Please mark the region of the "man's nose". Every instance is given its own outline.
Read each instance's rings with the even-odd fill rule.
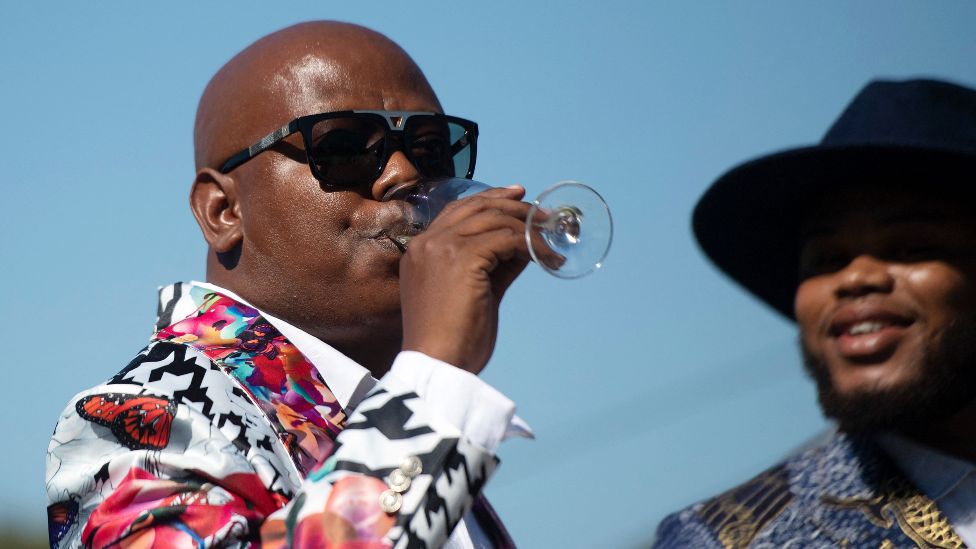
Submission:
[[[838,298],[852,298],[875,293],[888,293],[892,291],[895,281],[890,271],[890,264],[871,255],[858,255],[847,266],[838,273],[839,278],[836,293]]]
[[[422,176],[413,164],[402,151],[396,150],[391,154],[383,171],[380,176],[373,184],[371,188],[371,193],[374,199],[381,200],[388,190],[393,187],[402,183],[417,182]]]

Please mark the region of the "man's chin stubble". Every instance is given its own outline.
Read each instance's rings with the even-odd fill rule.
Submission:
[[[841,430],[849,432],[862,432],[888,430],[911,432],[957,413],[976,398],[976,353],[976,323],[958,322],[948,329],[937,348],[926,354],[911,370],[917,372],[915,380],[887,388],[843,394],[835,390],[826,365],[811,353],[800,339],[800,345],[806,372],[816,382],[819,401],[824,415],[837,421]]]

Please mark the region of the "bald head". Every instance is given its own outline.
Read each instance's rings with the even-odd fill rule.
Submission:
[[[357,25],[331,21],[318,21],[298,24],[263,37],[233,57],[211,79],[200,100],[194,130],[195,160],[197,170],[208,167],[216,169],[234,153],[249,146],[274,129],[299,116],[321,112],[323,103],[340,105],[365,99],[386,109],[390,98],[409,93],[432,97],[434,93],[420,69],[400,47],[382,34]]]
[[[189,204],[208,244],[207,280],[236,293],[252,305],[307,331],[381,376],[400,348],[401,322],[398,266],[402,251],[383,236],[403,217],[402,204],[379,201],[385,190],[422,177],[403,150],[392,150],[379,176],[348,187],[328,187],[316,179],[307,163],[302,134],[294,133],[225,174],[218,170],[228,158],[296,118],[319,113],[353,110],[442,112],[439,101],[419,68],[401,48],[379,33],[355,25],[333,22],[312,22],[292,26],[262,38],[231,59],[212,79],[201,98],[195,125],[196,173]]]

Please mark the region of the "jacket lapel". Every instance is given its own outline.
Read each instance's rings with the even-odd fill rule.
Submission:
[[[184,344],[198,350],[216,363],[236,381],[262,411],[276,430],[303,477],[332,452],[336,435],[342,430],[347,415],[316,369],[299,350],[253,308],[220,294],[191,285],[188,296],[198,305],[192,313],[157,331],[152,340]],[[161,307],[160,311],[165,312],[173,307]]]
[[[881,547],[964,548],[964,544],[932,501],[914,487],[871,439],[839,434],[821,451],[811,455],[811,462],[800,468],[819,472],[818,487],[819,499],[814,504],[812,519],[822,531],[841,545]]]

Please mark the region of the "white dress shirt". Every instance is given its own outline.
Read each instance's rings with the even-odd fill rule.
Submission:
[[[460,430],[468,440],[494,454],[500,442],[513,436],[534,438],[529,426],[515,414],[515,406],[513,402],[475,375],[416,351],[402,351],[396,358],[387,376],[393,376],[416,392],[424,401],[432,416],[449,423]],[[261,312],[262,316],[293,344],[316,368],[343,409],[352,410],[377,382],[367,369],[319,339],[277,317]],[[469,513],[459,522],[445,546],[451,549],[478,549],[491,547],[490,539],[482,530],[476,519]],[[191,283],[229,297],[243,304],[252,306],[231,291],[209,283],[195,281]],[[193,312],[176,310],[172,318],[182,318]]]
[[[976,547],[976,464],[950,456],[899,435],[888,433],[878,436],[878,442],[889,456],[918,489],[934,502],[952,526],[957,535],[970,547]]]

